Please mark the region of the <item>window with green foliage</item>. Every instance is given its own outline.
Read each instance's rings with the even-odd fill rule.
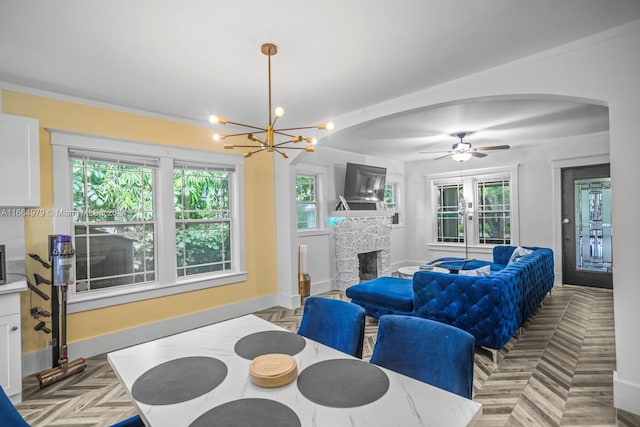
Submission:
[[[73,201],[73,227],[75,236],[76,258],[76,277],[78,292],[115,286],[154,281],[156,276],[155,263],[155,237],[156,222],[154,212],[155,162],[127,160],[109,161],[96,157],[78,156],[72,159]]]
[[[484,244],[510,244],[510,187],[508,178],[495,180],[480,181],[476,182],[478,233],[479,243]]]
[[[464,242],[465,238],[464,231],[464,216],[462,212],[461,206],[464,206],[464,201],[463,186],[461,182],[457,184],[449,184],[437,185],[437,204],[436,213],[437,235],[437,242]]]
[[[247,281],[244,243],[245,238],[244,191],[244,161],[242,157],[221,152],[63,132],[52,130],[51,137],[53,172],[53,208],[50,216],[56,233],[72,235],[76,254],[76,283],[69,286],[68,303],[75,313],[114,305],[189,292]]]
[[[392,209],[393,210],[397,208],[397,188],[396,184],[386,184],[384,194],[384,201],[388,209]]]
[[[435,225],[433,243],[464,243],[470,245],[495,245],[514,244],[512,237],[512,228],[518,230],[517,216],[517,196],[513,190],[517,183],[517,167],[500,167],[470,171],[465,175],[458,173],[447,173],[432,175],[430,180],[432,189],[431,202],[435,212]]]
[[[229,172],[216,170],[214,168],[198,167],[187,164],[177,164],[173,171],[176,228],[176,242],[177,276],[186,276],[231,269],[231,214],[230,209]]]
[[[312,175],[296,175],[296,191],[297,213],[297,229],[314,229],[319,227],[318,222],[319,212],[317,194],[317,177]]]

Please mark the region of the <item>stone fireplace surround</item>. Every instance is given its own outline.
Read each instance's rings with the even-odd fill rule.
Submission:
[[[333,228],[334,251],[336,266],[336,287],[343,290],[352,285],[360,282],[358,253],[377,252],[377,268],[378,276],[391,275],[391,215],[377,211],[367,214],[361,211],[356,213],[350,212],[348,217],[346,212],[336,212],[332,219]]]

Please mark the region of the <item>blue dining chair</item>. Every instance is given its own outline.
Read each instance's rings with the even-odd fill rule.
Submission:
[[[2,387],[0,387],[0,426],[5,427],[30,427],[8,397]],[[145,425],[138,414],[111,426],[114,427],[145,427]]]
[[[136,415],[131,417],[112,425],[111,427],[145,427],[145,425],[143,421],[139,415]]]
[[[413,316],[395,315],[382,315],[379,320],[377,339],[370,362],[421,381],[471,399],[473,388],[474,355],[475,339],[471,334],[453,326],[432,320]]]
[[[6,394],[3,388],[0,385],[0,424],[4,427],[29,427],[29,425],[20,414]]]
[[[306,297],[302,319],[298,330],[298,334],[331,347],[355,357],[362,358],[362,351],[364,338],[365,312],[361,306],[346,301],[320,297]]]

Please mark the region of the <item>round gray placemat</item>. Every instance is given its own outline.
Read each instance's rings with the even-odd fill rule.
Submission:
[[[279,402],[267,399],[253,398],[246,398],[225,403],[206,412],[191,423],[189,427],[300,427],[301,423],[296,413],[289,407]]]
[[[202,395],[214,389],[225,379],[228,370],[226,364],[216,358],[206,357],[185,357],[166,362],[156,366],[147,371],[136,380],[132,387],[132,395],[139,402],[151,405],[162,405],[180,403]]]
[[[302,336],[286,331],[263,331],[244,336],[235,345],[234,351],[240,356],[246,359],[252,360],[256,357],[266,354],[277,353],[291,355],[295,355],[304,349],[306,342]]]
[[[389,380],[386,374],[377,366],[360,360],[344,359],[332,359],[313,364],[302,371],[299,375],[297,381],[298,388],[303,395],[313,402],[326,406],[340,408],[356,407],[371,403],[383,396],[389,388]]]

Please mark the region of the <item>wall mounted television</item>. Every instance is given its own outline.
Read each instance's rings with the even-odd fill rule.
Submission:
[[[386,180],[386,168],[352,163],[347,163],[346,166],[344,197],[347,202],[379,202],[384,201],[384,192]]]

